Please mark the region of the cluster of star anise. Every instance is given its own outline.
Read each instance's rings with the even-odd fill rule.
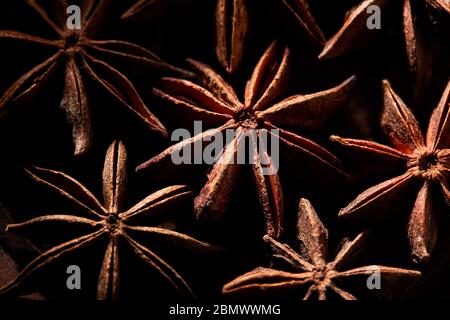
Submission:
[[[0,24],[1,67],[0,80],[0,205],[0,240],[0,297],[57,298],[61,296],[104,299],[138,297],[158,300],[239,301],[296,301],[301,300],[450,297],[441,291],[450,281],[449,219],[450,207],[450,0],[353,0],[334,2],[327,0],[22,0],[5,2]],[[103,159],[102,189],[98,184]],[[214,161],[206,163],[204,155],[211,155]],[[103,189],[103,201],[95,196]],[[183,140],[173,138],[183,131]]]

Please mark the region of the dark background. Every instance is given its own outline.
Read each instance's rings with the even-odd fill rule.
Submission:
[[[300,132],[332,151],[339,152],[328,140],[330,134],[386,142],[378,125],[381,106],[381,79],[390,79],[395,90],[414,111],[422,127],[426,128],[431,111],[437,104],[447,82],[449,73],[449,21],[444,19],[438,31],[426,22],[426,12],[420,11],[419,22],[428,32],[436,57],[433,67],[433,78],[424,98],[418,101],[413,98],[412,81],[408,70],[402,32],[401,1],[393,1],[383,20],[383,27],[355,51],[343,58],[318,62],[315,58],[321,50],[310,43],[292,17],[286,14],[275,0],[250,0],[251,30],[243,62],[238,72],[231,76],[225,74],[215,58],[214,0],[162,0],[161,5],[150,11],[138,21],[121,21],[117,18],[133,1],[114,1],[110,17],[101,34],[101,39],[121,39],[142,45],[176,66],[185,67],[184,58],[191,57],[207,63],[222,73],[241,97],[246,82],[261,54],[274,38],[287,42],[292,52],[292,70],[288,94],[317,92],[336,85],[354,74],[358,77],[355,93],[348,105],[341,108],[320,133]],[[0,119],[0,201],[13,221],[20,221],[46,213],[70,213],[70,206],[44,187],[35,184],[23,173],[23,167],[33,164],[62,171],[76,178],[100,198],[101,192],[101,177],[104,155],[113,139],[122,139],[128,147],[130,174],[127,203],[131,206],[151,192],[175,183],[189,184],[199,191],[206,180],[206,168],[198,168],[199,173],[166,172],[163,178],[134,174],[134,167],[166,148],[170,143],[151,133],[95,84],[89,84],[88,91],[94,126],[94,142],[92,150],[82,158],[73,158],[70,127],[66,124],[63,112],[58,108],[63,84],[62,73],[30,104],[11,107],[8,113]],[[224,220],[214,223],[194,220],[190,203],[175,209],[167,218],[176,222],[179,230],[200,239],[227,248],[224,254],[197,256],[161,250],[163,254],[190,283],[202,301],[218,301],[223,284],[239,275],[267,262],[269,258],[261,241],[263,226],[249,172],[245,172]],[[344,236],[352,235],[362,226],[350,226],[336,219],[337,212],[366,188],[382,180],[382,176],[364,177],[350,185],[333,186],[326,181],[303,179],[301,175],[293,174],[299,165],[282,159],[280,170],[286,201],[286,232],[284,239],[296,249],[295,234],[296,207],[300,196],[310,199],[330,232],[333,251]],[[374,231],[356,265],[376,264],[416,269],[410,259],[406,233],[406,218],[415,199],[412,195],[389,214],[394,218]],[[70,263],[80,265],[87,276],[83,278],[83,290],[73,293],[65,289],[65,261],[40,278],[36,287],[47,298],[93,298],[102,256],[94,249],[73,257]],[[442,235],[422,282],[407,293],[407,298],[450,299],[447,289],[450,282],[447,227],[448,209],[443,206],[437,209],[442,218]],[[18,77],[48,57],[49,51],[37,50],[28,44],[0,40],[0,92],[4,92]],[[0,246],[21,268],[38,252],[79,230],[44,230],[27,235],[31,242],[8,234],[2,234]],[[124,253],[123,265],[123,298],[173,297],[158,277],[150,275]],[[34,12],[22,1],[5,1],[0,12],[0,29],[12,29],[53,39],[53,34]],[[346,11],[360,2],[355,0],[310,0],[311,10],[328,39],[342,26]],[[165,112],[151,97],[151,89],[159,74],[143,74],[138,67],[113,64],[131,79],[149,107],[170,130],[178,127],[180,119]],[[366,296],[364,292],[353,292],[360,297]]]

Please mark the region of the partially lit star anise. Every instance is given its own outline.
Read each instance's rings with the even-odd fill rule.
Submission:
[[[252,295],[252,297],[264,294],[272,294],[272,296],[289,293],[290,295],[302,297],[306,300],[313,298],[325,301],[332,293],[346,300],[356,300],[355,296],[340,288],[341,282],[348,279],[354,284],[361,283],[366,284],[366,279],[375,273],[381,277],[382,288],[386,289],[386,285],[410,285],[417,281],[421,274],[417,271],[376,265],[365,266],[347,270],[345,269],[352,260],[355,254],[363,244],[365,237],[364,233],[359,234],[354,240],[345,242],[333,261],[327,263],[328,253],[328,231],[318,217],[310,202],[305,199],[300,199],[297,229],[298,238],[304,246],[304,254],[299,254],[286,244],[281,243],[266,235],[264,239],[272,248],[274,258],[281,259],[296,271],[291,272],[278,270],[273,268],[266,268],[260,267],[237,278],[225,285],[223,289],[224,294]]]
[[[81,29],[70,30],[66,24],[68,3],[64,0],[58,1],[53,0],[40,3],[36,0],[25,0],[54,32],[59,39],[53,40],[46,39],[16,31],[0,30],[0,39],[10,39],[31,42],[37,47],[52,47],[56,51],[52,56],[23,75],[0,98],[0,112],[8,105],[32,94],[43,88],[50,77],[58,70],[60,65],[65,66],[65,85],[60,106],[66,112],[68,121],[72,124],[72,133],[75,146],[75,154],[82,154],[87,151],[91,143],[92,128],[90,112],[85,86],[85,77],[89,77],[106,89],[109,93],[139,118],[147,124],[149,128],[161,134],[166,135],[166,130],[160,122],[148,109],[132,84],[127,77],[113,67],[106,61],[95,56],[104,56],[117,57],[142,63],[149,67],[166,70],[170,70],[174,68],[162,61],[151,52],[137,45],[128,42],[116,40],[93,40],[97,35],[100,23],[107,12],[110,0],[90,0],[82,1],[81,14]]]
[[[321,29],[317,23],[309,8],[308,1],[306,0],[280,0],[283,4],[291,13],[298,23],[303,29],[312,41],[319,44],[323,45],[326,39]]]
[[[237,68],[242,60],[244,49],[245,40],[249,26],[249,14],[246,2],[248,0],[217,0],[216,15],[216,54],[219,61],[228,73],[234,72]]]
[[[245,44],[245,40],[249,26],[249,14],[246,3],[248,0],[217,0],[216,17],[216,54],[220,62],[227,72],[234,72],[238,67],[242,59]],[[306,0],[281,0],[284,7],[292,14],[309,37],[312,40],[323,45],[326,40],[320,28],[317,24],[309,9],[308,4]]]
[[[97,291],[97,299],[119,298],[120,266],[120,253],[124,246],[128,246],[140,261],[159,273],[165,280],[185,298],[193,298],[193,293],[189,286],[179,273],[159,256],[136,240],[136,236],[154,236],[162,243],[167,243],[177,247],[189,248],[199,250],[208,250],[211,246],[183,234],[159,227],[155,227],[136,225],[136,220],[145,216],[150,216],[155,212],[161,212],[166,206],[191,197],[192,193],[186,186],[172,186],[153,193],[128,210],[122,210],[124,201],[127,176],[126,166],[127,160],[126,150],[122,142],[114,142],[107,151],[103,173],[103,184],[104,206],[84,186],[74,179],[61,172],[44,169],[36,168],[29,172],[36,181],[45,185],[56,191],[79,208],[79,212],[73,215],[50,215],[38,217],[25,222],[8,226],[8,230],[13,231],[24,227],[65,222],[68,226],[83,225],[91,228],[92,232],[54,247],[43,253],[27,265],[15,279],[0,290],[0,295],[13,294],[20,286],[22,282],[36,272],[48,266],[64,256],[94,244],[99,245],[100,240],[104,239],[108,241],[104,254],[103,262],[98,280]]]
[[[215,16],[216,24],[216,54],[219,61],[227,72],[232,73],[237,69],[242,60],[247,35],[249,27],[250,14],[248,4],[249,0],[217,0]],[[316,22],[309,9],[307,0],[272,0],[275,1],[280,1],[298,22],[310,39],[322,45],[325,43],[325,38],[320,28]],[[133,16],[141,11],[150,7],[158,1],[153,0],[140,0],[127,11],[122,18],[128,18]]]
[[[384,109],[381,121],[382,127],[393,148],[370,141],[347,139],[332,136],[332,139],[353,151],[355,156],[362,155],[369,155],[373,158],[378,159],[377,165],[382,167],[386,160],[398,168],[405,168],[401,175],[381,183],[361,193],[356,199],[340,212],[339,216],[351,218],[357,217],[364,213],[370,213],[374,219],[384,217],[381,213],[386,211],[389,204],[405,200],[402,196],[407,191],[412,189],[418,192],[408,223],[408,237],[414,259],[420,262],[427,262],[437,239],[438,226],[433,206],[432,191],[436,189],[441,190],[446,201],[450,202],[450,192],[448,188],[448,180],[450,169],[450,142],[449,138],[450,122],[450,82],[449,82],[439,103],[433,113],[429,122],[427,134],[424,139],[418,123],[411,112],[400,98],[395,93],[388,82],[384,80]]]
[[[238,67],[241,62],[244,50],[244,46],[249,27],[249,12],[247,4],[247,0],[217,0],[217,4],[215,13],[216,33],[216,54],[219,61],[227,72],[234,72]],[[160,0],[139,0],[121,16],[125,19],[131,18],[144,11],[150,10],[159,4]]]
[[[374,5],[378,6],[382,12],[396,7],[394,5],[402,4],[403,16],[403,32],[408,62],[411,73],[414,78],[414,83],[416,95],[422,99],[423,91],[427,87],[432,75],[431,70],[433,56],[431,47],[434,45],[430,39],[430,33],[420,32],[417,21],[417,6],[426,6],[430,8],[431,14],[442,12],[450,18],[450,1],[446,0],[421,0],[417,1],[407,0],[364,0],[348,14],[342,27],[332,38],[328,40],[324,48],[319,57],[323,59],[331,57],[340,56],[345,54],[370,36],[373,31],[367,27],[367,22],[374,13],[369,8]],[[382,20],[381,28],[387,28],[387,22]]]
[[[171,147],[137,168],[154,170],[162,165],[172,165],[171,155],[191,147],[200,145],[216,134],[223,134],[228,128],[235,131],[234,139],[225,146],[217,161],[213,165],[206,184],[195,201],[195,209],[198,216],[207,215],[211,218],[220,218],[224,213],[238,179],[241,166],[235,159],[239,148],[244,142],[245,137],[250,136],[250,147],[247,154],[254,156],[251,164],[259,198],[265,219],[267,233],[277,238],[281,232],[283,205],[282,190],[277,172],[269,175],[263,173],[263,166],[271,166],[273,162],[270,153],[262,142],[267,137],[280,141],[281,148],[285,147],[302,158],[302,168],[308,168],[316,175],[326,174],[345,176],[336,157],[312,141],[277,126],[288,125],[314,129],[318,129],[328,117],[348,98],[356,78],[353,76],[335,88],[312,94],[291,96],[278,103],[274,103],[285,87],[289,62],[289,49],[280,47],[274,42],[269,47],[259,61],[246,87],[244,102],[240,101],[232,87],[209,67],[201,63],[189,60],[198,75],[201,86],[186,80],[171,78],[163,78],[161,89],[155,89],[154,93],[187,121],[200,120],[209,125],[217,126],[217,129],[204,132]]]
[[[383,10],[387,7],[391,7],[391,2],[397,2],[390,0],[364,0],[348,14],[344,23],[340,30],[328,41],[320,56],[321,58],[325,58],[337,56],[344,54],[353,48],[361,40],[367,37],[371,32],[366,23],[373,12],[368,10],[369,7],[375,5]],[[403,31],[405,38],[408,55],[408,60],[412,68],[415,68],[416,64],[420,62],[417,56],[418,51],[422,49],[417,46],[421,45],[416,38],[417,32],[415,24],[415,16],[412,5],[413,1],[409,0],[401,0],[403,3]],[[439,11],[450,13],[450,2],[447,0],[419,0]]]

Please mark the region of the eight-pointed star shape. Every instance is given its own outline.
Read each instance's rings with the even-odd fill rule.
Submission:
[[[30,42],[38,48],[43,47],[52,47],[56,52],[46,60],[33,68],[22,76],[10,86],[0,99],[0,112],[4,111],[5,107],[11,103],[30,96],[44,87],[52,75],[59,71],[59,66],[63,65],[65,69],[64,89],[60,107],[66,112],[67,120],[72,124],[72,133],[76,156],[85,153],[91,144],[92,126],[89,106],[85,86],[86,81],[85,77],[89,77],[106,89],[110,94],[146,124],[150,129],[163,135],[167,135],[166,130],[159,120],[149,111],[142,99],[128,78],[103,59],[95,56],[112,57],[138,62],[154,70],[178,70],[163,61],[150,51],[132,43],[118,40],[93,40],[97,35],[103,16],[107,14],[110,0],[90,0],[82,1],[81,12],[81,29],[68,29],[66,21],[68,17],[66,11],[68,7],[67,1],[63,0],[58,1],[54,0],[49,1],[25,0],[59,38],[55,40],[45,39],[40,37],[10,30],[0,30],[0,39],[10,39]]]
[[[239,172],[242,166],[237,158],[242,154],[245,143],[249,138],[249,148],[244,149],[249,158],[261,207],[265,218],[266,231],[270,236],[278,237],[282,230],[283,197],[282,189],[277,171],[273,170],[270,174],[265,174],[264,168],[272,168],[277,165],[273,159],[276,155],[269,155],[267,140],[274,139],[280,142],[280,148],[286,148],[298,157],[303,169],[308,170],[318,176],[348,178],[339,161],[335,156],[314,142],[279,127],[285,125],[317,130],[332,113],[348,99],[355,80],[354,76],[334,88],[317,93],[291,96],[277,103],[273,103],[284,90],[289,66],[289,49],[273,42],[263,54],[246,86],[244,102],[240,101],[232,87],[207,65],[191,60],[189,62],[195,70],[201,85],[185,80],[173,78],[163,78],[160,89],[154,89],[155,95],[187,121],[201,120],[205,124],[216,128],[198,134],[192,138],[181,141],[138,167],[138,170],[165,171],[161,167],[173,166],[172,156],[181,153],[195,146],[206,147],[213,137],[219,135],[225,142],[228,130],[234,131],[234,138],[228,141],[212,166],[206,183],[195,200],[195,209],[198,216],[207,216],[214,219],[221,218],[233,194],[234,187],[239,180]]]
[[[401,200],[402,195],[411,190],[418,191],[416,199],[408,221],[408,237],[413,257],[418,262],[427,262],[437,239],[438,227],[436,214],[433,209],[433,194],[436,188],[441,190],[446,201],[450,202],[450,192],[448,188],[448,180],[450,169],[450,141],[449,137],[450,123],[449,117],[450,95],[450,80],[441,99],[430,119],[425,139],[416,119],[400,97],[395,94],[388,81],[384,81],[384,108],[381,121],[382,128],[393,148],[377,143],[369,141],[339,138],[333,135],[332,139],[352,151],[357,160],[360,156],[371,157],[379,161],[373,163],[380,168],[387,160],[390,165],[401,170],[402,174],[368,189],[362,193],[358,197],[339,213],[340,217],[356,218],[364,214],[371,214],[371,218],[379,220],[385,217],[383,213],[394,214],[389,209],[389,205]]]
[[[344,269],[352,260],[355,254],[363,244],[366,234],[361,232],[354,240],[345,242],[333,261],[327,263],[328,253],[328,231],[318,217],[310,202],[305,199],[301,199],[299,205],[297,232],[297,236],[303,245],[305,250],[303,254],[299,254],[286,244],[281,243],[266,235],[263,239],[269,243],[272,249],[274,258],[281,259],[298,272],[283,271],[272,268],[259,267],[233,280],[224,286],[223,293],[227,295],[235,294],[257,296],[263,294],[277,294],[289,293],[295,295],[302,295],[304,301],[314,297],[325,301],[331,291],[346,300],[356,300],[355,296],[337,286],[341,281],[352,278],[353,282],[362,281],[365,286],[367,278],[376,273],[380,276],[384,289],[390,285],[397,285],[401,282],[405,285],[410,285],[420,277],[421,273],[417,271],[376,265],[359,267],[348,270]]]

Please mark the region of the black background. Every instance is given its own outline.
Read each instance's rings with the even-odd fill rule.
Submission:
[[[214,20],[215,0],[161,0],[162,5],[137,21],[119,21],[120,14],[134,2],[114,0],[110,18],[99,37],[103,39],[121,39],[142,45],[176,66],[185,67],[184,59],[190,57],[213,66],[231,83],[240,97],[257,60],[273,39],[287,42],[292,52],[292,70],[288,94],[316,92],[336,85],[353,74],[358,77],[355,93],[348,105],[341,108],[320,133],[302,132],[330,150],[338,152],[328,138],[330,134],[386,142],[378,125],[381,106],[381,80],[386,78],[392,81],[394,89],[414,111],[424,130],[432,110],[437,104],[447,82],[449,73],[449,20],[441,22],[439,33],[428,32],[430,41],[437,47],[432,82],[423,101],[414,101],[402,36],[401,1],[393,1],[383,20],[383,30],[375,32],[366,45],[343,58],[317,62],[316,57],[321,49],[311,44],[295,21],[281,9],[276,0],[249,1],[252,27],[243,62],[237,74],[226,75],[215,58]],[[35,164],[65,172],[76,178],[100,198],[102,165],[106,150],[113,139],[121,139],[128,147],[130,176],[127,203],[131,206],[151,192],[175,183],[190,184],[198,192],[206,180],[206,168],[198,168],[201,174],[166,172],[162,178],[133,173],[135,167],[166,148],[170,143],[148,131],[136,118],[129,114],[94,83],[89,83],[88,91],[94,126],[94,142],[92,150],[85,157],[73,158],[70,127],[66,124],[63,112],[58,108],[63,86],[63,72],[45,90],[26,106],[11,106],[10,111],[0,119],[0,201],[16,222],[47,213],[70,213],[70,206],[43,187],[36,185],[23,173],[23,167]],[[226,248],[225,253],[199,256],[161,250],[163,254],[188,281],[203,302],[219,301],[222,284],[257,266],[267,264],[268,258],[261,240],[263,225],[249,171],[245,172],[224,220],[214,223],[194,220],[190,202],[168,214],[167,219],[176,222],[179,230],[200,239]],[[300,165],[282,160],[280,171],[286,202],[286,226],[285,241],[296,248],[295,233],[296,207],[300,196],[310,199],[330,232],[332,253],[344,236],[352,235],[362,226],[350,226],[336,219],[339,208],[346,206],[360,192],[385,177],[364,177],[352,185],[332,186],[326,181],[303,179],[301,175],[291,174]],[[411,195],[389,214],[394,218],[374,231],[357,264],[378,264],[416,269],[410,259],[406,233],[406,218],[415,198]],[[98,249],[72,257],[70,263],[79,264],[87,276],[83,278],[83,290],[74,293],[65,289],[65,261],[40,278],[36,287],[47,298],[92,298],[95,294],[95,286],[102,257]],[[450,283],[447,227],[448,209],[443,206],[437,209],[442,218],[442,235],[422,282],[407,293],[409,298],[449,298],[447,287]],[[0,92],[4,92],[18,77],[48,57],[49,51],[37,49],[30,45],[7,40],[0,40]],[[173,294],[159,278],[146,272],[125,253],[123,261],[123,297],[172,299]],[[70,236],[79,230],[65,230],[62,225],[60,230],[46,230],[26,235],[36,247],[22,239],[3,234],[1,245],[22,268],[37,252]],[[53,39],[53,34],[37,15],[22,1],[4,1],[0,13],[0,29],[12,29]],[[310,0],[311,10],[328,39],[342,26],[346,11],[360,2],[355,0]],[[150,108],[170,130],[178,127],[180,119],[164,111],[151,97],[151,89],[159,74],[143,74],[138,67],[114,64],[117,68],[130,78]],[[419,17],[426,30],[433,28]],[[366,293],[354,293],[363,298]],[[424,18],[427,12],[418,11]],[[376,298],[370,293],[367,298]]]

